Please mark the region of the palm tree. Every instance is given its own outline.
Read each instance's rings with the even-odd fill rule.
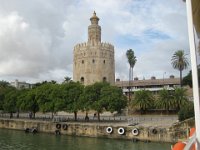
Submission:
[[[172,57],[171,61],[172,61],[171,63],[174,69],[178,69],[180,72],[180,85],[182,88],[182,71],[188,67],[189,63],[187,58],[186,55],[183,50],[179,50],[175,52]]]
[[[156,106],[157,108],[161,108],[167,110],[168,113],[169,111],[169,109],[172,108],[173,104],[173,100],[172,102],[173,98],[171,94],[170,94],[168,90],[164,89],[163,88],[160,92],[159,90],[158,99],[156,101]]]
[[[141,113],[143,113],[149,108],[152,106],[153,106],[153,96],[151,92],[146,90],[143,90],[135,92],[134,100],[133,101],[132,105],[138,107],[140,109]]]
[[[129,103],[130,101],[130,81],[134,80],[133,79],[133,69],[137,60],[135,54],[134,56],[134,51],[131,49],[129,49],[128,51],[127,49],[126,56],[128,60],[129,66],[130,64],[129,71]]]
[[[64,83],[68,83],[72,81],[71,79],[72,78],[67,76],[65,77],[64,78]]]
[[[173,94],[173,102],[176,109],[178,112],[180,110],[181,106],[183,106],[188,103],[188,101],[186,93],[187,90],[183,88],[175,88],[175,90]]]

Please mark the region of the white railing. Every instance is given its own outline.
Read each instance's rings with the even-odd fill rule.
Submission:
[[[199,90],[198,77],[197,60],[196,50],[195,39],[194,27],[193,23],[192,4],[192,0],[186,0],[187,15],[188,29],[189,40],[190,52],[191,62],[192,76],[193,90],[194,102],[195,118],[196,136],[196,149],[199,150],[200,148],[200,99]],[[199,5],[199,1],[197,1],[198,3]]]
[[[194,132],[193,136],[192,136],[189,138],[187,143],[185,147],[184,146],[184,150],[190,150],[192,147],[194,143],[195,145],[196,141],[196,134]]]

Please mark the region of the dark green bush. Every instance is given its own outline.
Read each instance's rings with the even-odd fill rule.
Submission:
[[[178,117],[179,121],[182,121],[189,118],[194,117],[194,106],[193,102],[188,102],[188,104],[182,107],[181,108],[179,112],[178,113]]]

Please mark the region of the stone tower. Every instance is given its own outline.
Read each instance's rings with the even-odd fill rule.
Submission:
[[[74,49],[73,70],[73,80],[75,81],[79,81],[85,85],[89,85],[94,83],[96,82],[100,82],[104,81],[108,82],[112,85],[114,85],[115,79],[115,72],[114,51],[114,46],[110,44],[101,42],[101,28],[98,24],[99,18],[97,17],[95,11],[90,19],[91,23],[92,24],[88,26],[88,41],[84,43],[82,43],[75,45]]]

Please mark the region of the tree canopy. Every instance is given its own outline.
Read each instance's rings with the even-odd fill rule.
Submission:
[[[187,90],[183,88],[175,88],[175,89],[172,95],[173,103],[175,109],[179,111],[182,106],[183,108],[183,106],[188,104],[188,99],[186,93]]]
[[[4,102],[3,103],[3,107],[4,111],[8,112],[10,113],[10,117],[11,119],[13,115],[12,114],[17,111],[16,102],[18,91],[15,89],[13,89],[9,91],[5,96]]]
[[[190,70],[188,74],[183,78],[183,85],[189,85],[192,89],[192,71]],[[198,80],[200,86],[200,66],[198,66]]]
[[[120,113],[122,109],[126,107],[127,103],[127,99],[126,98],[123,94],[122,89],[119,88],[115,86],[106,86],[102,88],[101,93],[100,99],[102,102],[102,106],[104,106],[104,108],[108,111],[112,112],[117,111],[119,113]]]
[[[74,117],[76,121],[77,119],[77,113],[80,109],[81,111],[81,105],[79,101],[80,101],[81,94],[83,93],[84,86],[78,82],[67,82],[69,83],[65,83],[61,85],[61,89],[62,93],[61,94],[64,101],[65,106],[64,109],[64,110],[68,112],[72,112],[74,113]]]
[[[141,91],[136,91],[135,94],[134,99],[132,101],[132,105],[134,105],[138,108],[140,109],[141,113],[145,113],[147,109],[152,107],[153,105],[153,96],[151,92],[147,90],[139,90]]]
[[[171,109],[174,105],[173,104],[173,97],[169,91],[165,89],[161,89],[163,90],[159,91],[158,98],[156,102],[156,107],[159,108],[167,110],[169,113],[170,107]]]

